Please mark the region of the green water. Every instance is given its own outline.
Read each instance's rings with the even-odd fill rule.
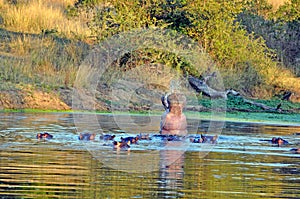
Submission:
[[[78,140],[78,129],[74,122],[74,116],[70,113],[1,113],[0,118],[0,158],[0,198],[300,198],[300,155],[292,153],[288,150],[300,146],[300,136],[293,133],[300,132],[300,125],[295,125],[241,122],[226,122],[216,145],[212,146],[193,143],[183,147],[175,145],[175,149],[165,150],[156,140],[146,141],[141,141],[139,145],[132,146],[130,151],[115,151],[109,144],[104,146],[99,139],[100,128],[95,142],[83,142]],[[133,125],[131,131],[127,133],[119,129],[112,115],[97,115],[98,120],[104,133],[112,133],[118,136],[141,134]],[[280,136],[289,141],[289,145],[278,147],[260,140]],[[55,137],[51,140],[45,141],[39,141],[35,139],[36,132],[50,132]],[[199,131],[207,133],[211,123],[206,120],[199,120]],[[155,134],[156,126],[143,128],[143,133]],[[148,121],[148,117],[139,116],[139,122]],[[92,124],[85,124],[92,129]],[[81,128],[86,121],[82,120]]]

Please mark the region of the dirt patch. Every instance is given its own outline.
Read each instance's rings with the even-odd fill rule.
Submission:
[[[0,108],[3,109],[31,109],[52,110],[70,110],[71,108],[66,103],[62,101],[56,93],[48,93],[43,91],[35,90],[31,90],[25,89],[27,90],[17,90],[1,91],[0,96]]]
[[[127,111],[131,110],[142,111],[152,110],[163,111],[163,107],[160,100],[161,96],[166,93],[165,87],[160,88],[145,84],[138,86],[133,82],[124,81],[124,82],[119,81],[118,84],[113,86],[113,88],[103,84],[97,88],[97,90],[93,93],[87,90],[83,90],[75,96],[72,88],[61,88],[49,91],[44,89],[31,87],[32,86],[16,86],[0,90],[0,109],[28,109],[51,110],[71,110],[75,102],[75,110],[86,110],[109,111],[118,110],[123,111],[123,110]],[[194,111],[209,111],[201,105],[195,106],[187,105],[186,109]],[[289,101],[296,102],[300,101],[299,93],[294,92]],[[298,112],[300,108],[290,107],[291,110]]]

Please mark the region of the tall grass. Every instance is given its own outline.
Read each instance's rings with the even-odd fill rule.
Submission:
[[[39,37],[28,35],[23,35],[23,34],[11,39],[0,42],[0,46],[4,46],[0,50],[0,80],[4,80],[9,82],[18,84],[19,83],[31,84],[51,89],[59,87],[68,87],[73,86],[78,68],[86,52],[88,52],[87,46],[83,43],[73,42],[67,40],[64,42],[51,37]],[[6,53],[2,53],[6,49],[11,49]],[[6,46],[2,45],[5,41]]]
[[[67,5],[73,5],[75,0],[19,0],[14,3],[4,0],[0,0],[0,26],[4,29],[0,31],[0,81],[16,84],[30,84],[48,88],[65,87],[72,86],[75,79],[78,67],[83,58],[85,52],[87,54],[87,45],[82,42],[78,42],[78,39],[83,39],[89,36],[90,32],[85,22],[78,18],[75,20],[68,19],[65,13]],[[43,33],[48,32],[53,32],[61,37],[49,37]]]
[[[73,0],[67,0],[63,1],[55,0],[34,0],[20,1],[16,4],[8,3],[4,0],[0,0],[0,11],[3,23],[3,27],[9,30],[18,32],[31,33],[39,33],[47,31],[53,31],[60,33],[65,36],[69,38],[76,37],[76,38],[80,37],[83,38],[89,36],[90,32],[84,21],[80,20],[80,18],[73,20],[68,19],[65,13],[66,6],[73,4]]]
[[[269,4],[270,3],[273,7],[275,11],[276,10],[282,5],[286,2],[289,2],[291,0],[267,0]]]

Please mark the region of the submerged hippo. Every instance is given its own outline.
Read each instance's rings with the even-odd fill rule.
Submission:
[[[134,137],[124,137],[126,138],[121,137],[121,142],[124,143],[124,142],[127,143],[129,142],[129,144],[137,144],[138,138],[139,140],[138,136]]]
[[[213,144],[216,143],[217,139],[218,139],[218,135],[213,136],[209,136],[201,134],[201,136],[200,137],[190,138],[190,141],[193,143],[209,143]]]
[[[291,151],[295,153],[300,153],[300,148],[294,148],[289,151]]]
[[[280,137],[276,138],[277,137],[273,137],[271,141],[273,145],[274,144],[278,144],[276,145],[280,146],[284,144],[288,144],[288,141],[285,140]]]
[[[114,140],[115,136],[116,135],[112,135],[106,134],[105,135],[101,135],[100,138],[101,139],[106,140],[104,141],[110,140]]]
[[[52,139],[53,137],[54,136],[46,132],[43,133],[38,133],[36,136],[37,139]]]
[[[262,141],[267,141],[273,144],[277,144],[279,146],[286,144],[288,144],[288,141],[287,141],[280,137],[274,137],[270,140],[259,140]]]
[[[153,137],[163,139],[161,140],[168,141],[182,141],[186,138],[183,136],[173,135],[169,135],[155,134],[157,135],[153,135]]]
[[[151,140],[151,136],[150,138],[149,134],[141,134],[141,132],[138,136],[137,134],[138,140]]]
[[[130,141],[126,142],[122,142],[114,141],[113,144],[114,149],[129,149],[130,147]]]
[[[89,133],[80,133],[79,138],[78,136],[79,140],[94,140],[96,136],[96,135],[94,132],[93,134]]]

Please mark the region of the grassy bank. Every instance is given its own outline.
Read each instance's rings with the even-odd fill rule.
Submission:
[[[186,114],[188,118],[201,119],[199,120],[215,121],[238,122],[256,123],[260,123],[276,125],[289,125],[300,126],[300,113],[282,113],[250,112],[236,112],[238,111],[223,112],[219,114],[217,113],[212,114],[211,112],[207,112],[203,111],[204,112],[191,113],[187,112]],[[152,112],[137,112],[131,111],[133,112],[113,112],[115,113],[105,111],[105,112],[78,111],[66,111],[48,110],[26,109],[19,110],[13,109],[5,109],[0,111],[0,113],[31,113],[36,114],[45,113],[50,114],[54,113],[65,114],[90,114],[111,115],[115,114],[120,115],[128,115],[128,114],[136,116],[159,116],[163,113],[158,111]]]

